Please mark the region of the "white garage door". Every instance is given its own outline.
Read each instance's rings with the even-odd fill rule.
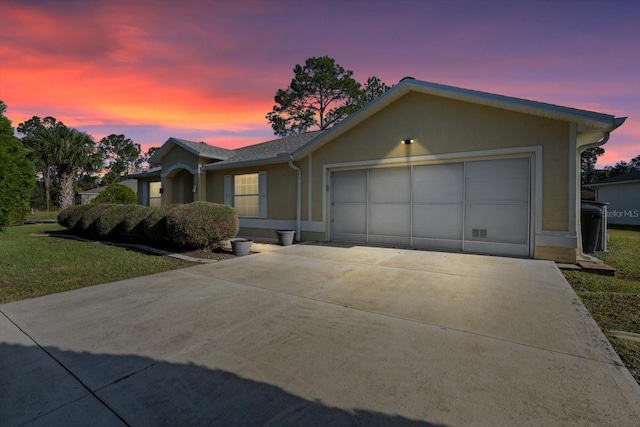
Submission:
[[[335,241],[417,247],[506,255],[529,256],[529,213],[530,185],[529,158],[465,162],[446,164],[367,169],[331,172],[331,239]]]

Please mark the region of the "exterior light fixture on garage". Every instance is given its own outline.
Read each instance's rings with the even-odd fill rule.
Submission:
[[[414,142],[414,140],[412,139],[405,139],[401,141],[404,144],[410,144]]]

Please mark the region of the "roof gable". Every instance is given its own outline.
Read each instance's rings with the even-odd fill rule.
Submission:
[[[226,160],[233,154],[233,150],[230,150],[210,145],[203,142],[195,142],[172,137],[170,137],[162,146],[148,161],[151,164],[156,164],[160,163],[163,157],[175,146],[179,147],[197,156],[215,160]]]
[[[523,99],[445,85],[405,78],[397,85],[349,117],[307,143],[293,153],[294,159],[298,160],[361,123],[379,111],[411,92],[420,93],[482,105],[537,116],[568,122],[576,123],[578,132],[590,133],[605,132],[610,132],[622,124],[626,118],[616,118],[611,115]]]

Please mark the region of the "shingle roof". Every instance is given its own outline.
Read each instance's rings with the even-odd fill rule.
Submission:
[[[640,181],[640,170],[635,170],[635,169],[623,174],[614,176],[600,181],[589,185],[592,186],[597,186],[602,184],[606,184],[621,183],[631,181]]]
[[[142,171],[130,174],[125,175],[126,178],[130,178],[135,179],[139,178],[160,177],[161,173],[161,167],[157,167],[149,168],[149,169]]]
[[[201,157],[206,157],[216,159],[226,159],[233,155],[234,151],[215,146],[210,145],[203,142],[194,142],[177,138],[171,137],[170,140],[176,141],[189,148]]]
[[[208,165],[206,169],[224,168],[233,165],[234,166],[256,162],[275,160],[286,157],[316,137],[326,131],[315,131],[302,134],[292,135],[278,139],[252,145],[233,150],[231,157],[227,159]]]

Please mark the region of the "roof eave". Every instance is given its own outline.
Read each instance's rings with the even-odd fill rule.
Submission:
[[[289,155],[283,156],[274,157],[263,159],[255,159],[230,163],[218,164],[220,163],[213,163],[203,166],[203,169],[207,171],[210,170],[215,170],[234,169],[242,167],[258,166],[263,165],[268,165],[280,163],[286,163],[289,159]]]
[[[590,187],[588,188],[596,187],[613,185],[628,184],[636,183],[640,183],[640,178],[635,180],[618,181],[612,182],[600,183],[596,183],[585,185],[585,187]]]

